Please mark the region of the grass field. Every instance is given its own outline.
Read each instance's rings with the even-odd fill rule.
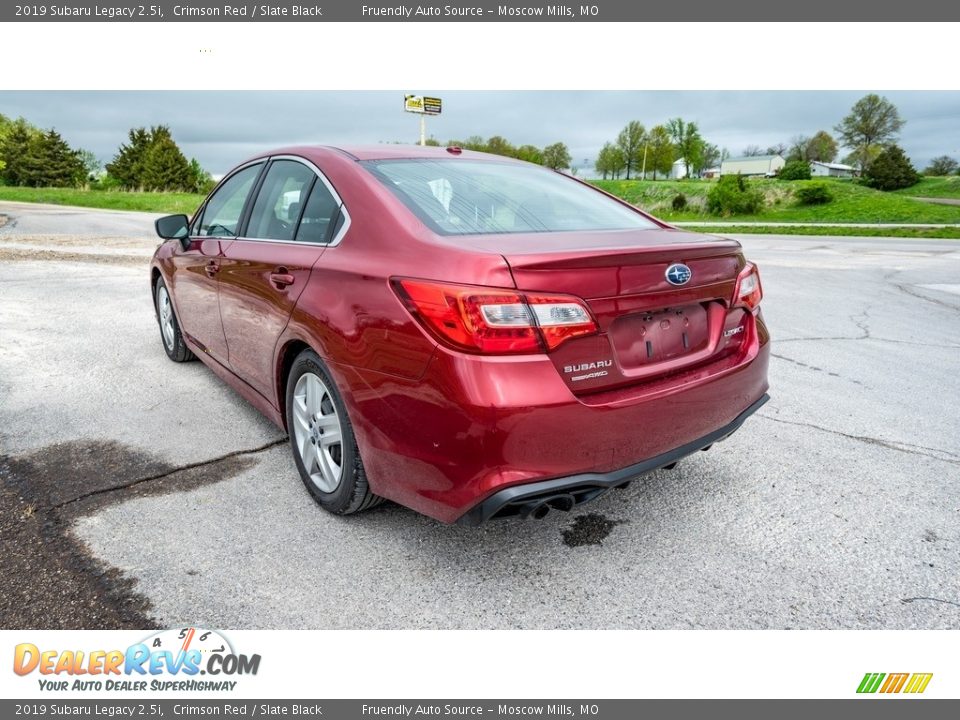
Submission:
[[[960,223],[960,206],[937,205],[923,202],[901,194],[880,192],[849,181],[839,180],[826,180],[835,198],[828,204],[816,206],[800,206],[793,197],[794,190],[809,181],[781,181],[769,179],[757,179],[748,181],[764,193],[767,203],[762,213],[724,218],[711,215],[706,211],[706,194],[715,182],[698,180],[676,181],[598,180],[593,182],[599,187],[632,203],[665,220],[672,221],[763,222],[903,223]],[[672,209],[671,202],[681,192],[687,197],[688,208],[678,212]]]
[[[960,199],[960,176],[951,176],[949,177],[924,177],[918,184],[911,187],[895,191],[897,194],[914,197]]]
[[[766,208],[759,214],[721,218],[705,212],[706,194],[715,181],[640,181],[634,180],[592,181],[598,186],[668,221],[714,221],[718,224],[744,222],[917,223],[960,223],[960,206],[940,205],[923,202],[910,197],[960,197],[960,177],[924,178],[917,186],[892,193],[878,192],[849,181],[827,180],[835,197],[831,203],[818,206],[800,206],[794,200],[793,191],[807,181],[750,180],[766,195]],[[200,195],[181,193],[127,192],[51,188],[43,189],[0,186],[0,200],[43,203],[118,210],[130,210],[157,213],[193,213],[203,199]],[[671,203],[680,192],[686,196],[689,207],[679,212],[672,210]],[[830,230],[831,235],[870,235],[861,229],[844,232],[844,228]],[[900,237],[939,237],[931,234],[905,234]],[[882,234],[894,236],[888,228]]]
[[[117,210],[123,210],[170,214],[183,213],[191,216],[204,198],[200,195],[181,193],[103,191],[60,188],[33,188],[0,186],[0,200],[10,201],[42,203]]]
[[[813,227],[801,225],[763,226],[740,226],[733,222],[714,226],[698,226],[683,229],[711,234],[758,234],[863,237],[887,237],[929,239],[960,239],[960,228],[954,227],[930,228],[890,227],[873,228],[869,227],[845,227],[829,226]]]

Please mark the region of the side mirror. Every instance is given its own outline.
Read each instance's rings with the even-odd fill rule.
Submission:
[[[172,239],[177,239],[183,242],[189,237],[189,220],[187,216],[182,214],[161,217],[155,221],[155,229],[157,234],[162,238],[167,240]]]

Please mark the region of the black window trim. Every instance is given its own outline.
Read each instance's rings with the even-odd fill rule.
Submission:
[[[231,179],[239,173],[257,164],[262,165],[245,200],[238,223],[238,231],[245,226],[246,219],[252,205],[251,201],[259,187],[263,177],[265,168],[269,165],[269,158],[257,158],[239,166],[222,178],[206,197],[190,222],[190,236],[195,238],[236,239],[239,235],[212,236],[199,235],[200,225],[210,199]]]
[[[315,164],[305,158],[294,155],[281,154],[259,159],[255,162],[267,161],[258,178],[245,206],[240,227],[243,231],[234,239],[239,241],[287,244],[301,246],[332,247],[339,245],[351,225],[350,215],[341,198],[332,184]],[[298,162],[312,171],[316,177],[311,188],[311,194],[316,185],[317,180],[321,181],[333,198],[337,207],[330,220],[330,229],[334,228],[341,214],[344,218],[344,223],[332,238],[320,242],[298,241],[296,237],[309,196],[302,206],[293,238],[289,240],[279,239],[247,237],[246,232],[252,209],[270,166],[277,160],[288,160]],[[247,163],[245,167],[253,163]]]

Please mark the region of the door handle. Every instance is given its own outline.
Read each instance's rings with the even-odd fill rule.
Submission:
[[[294,275],[287,272],[275,272],[270,274],[270,280],[278,289],[282,289],[294,283],[295,279]]]
[[[219,265],[214,261],[210,261],[204,268],[207,275],[212,278],[219,272]]]

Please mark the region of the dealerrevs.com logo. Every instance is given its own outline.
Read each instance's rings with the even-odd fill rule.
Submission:
[[[886,694],[920,694],[924,692],[933,677],[932,673],[868,673],[864,675],[856,691],[859,694],[871,694],[875,693]]]
[[[248,655],[236,653],[231,643],[218,631],[189,627],[162,631],[122,650],[42,649],[31,643],[17,644],[14,654],[14,672],[21,676],[38,675],[39,689],[46,691],[100,691],[141,692],[146,690],[161,691],[233,691],[237,684],[236,676],[257,675],[261,659],[259,654]]]

